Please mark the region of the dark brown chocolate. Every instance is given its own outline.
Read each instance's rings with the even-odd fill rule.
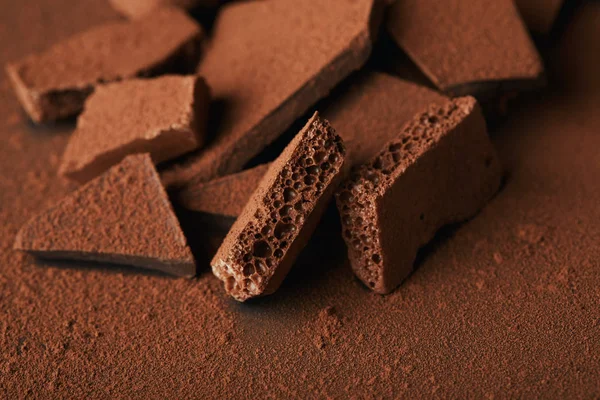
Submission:
[[[342,221],[343,236],[348,248],[348,253],[353,271],[370,289],[382,294],[391,292],[411,273],[418,250],[432,239],[435,233],[445,225],[466,220],[478,212],[498,190],[501,178],[501,168],[494,149],[486,133],[485,121],[475,98],[466,97],[431,106],[424,112],[417,114],[396,139],[389,142],[379,154],[353,174],[336,195]]]
[[[8,64],[6,68],[11,82],[22,105],[33,121],[42,122],[55,120],[75,115],[82,111],[85,100],[98,84],[142,76],[151,76],[169,72],[179,72],[192,69],[197,61],[202,33],[198,24],[183,12],[173,8],[163,8],[147,15],[143,18],[133,22],[113,22],[95,27],[56,44],[43,52],[31,55],[13,63]]]
[[[244,207],[262,179],[270,165],[268,164],[263,164],[256,167],[234,174],[226,176],[210,181],[187,187],[185,191],[180,192],[177,198],[177,203],[189,210],[211,214],[232,217],[237,217],[242,212]]]
[[[319,0],[279,0],[232,3],[223,7],[217,19],[211,43],[199,67],[200,74],[205,77],[222,111],[220,123],[216,125],[215,138],[208,147],[162,174],[164,182],[170,186],[181,187],[237,172],[254,156],[275,139],[313,104],[324,96],[345,77],[365,63],[371,51],[373,35],[377,28],[382,9],[381,0],[330,0],[325,4]]]
[[[114,9],[120,13],[128,17],[133,19],[142,17],[146,15],[150,12],[161,7],[170,6],[181,8],[185,10],[190,10],[199,6],[216,6],[221,0],[109,0],[109,2]]]
[[[94,178],[122,160],[127,155],[137,153],[150,153],[155,164],[168,160],[194,150],[203,145],[209,104],[209,90],[202,78],[195,76],[166,76],[154,79],[142,80],[137,79],[99,86],[86,102],[84,111],[78,119],[77,128],[71,137],[65,151],[59,174],[82,183]]]
[[[523,19],[530,30],[539,34],[547,34],[550,32],[564,2],[564,0],[515,0],[515,2]]]
[[[246,206],[232,227],[211,263],[214,274],[224,282],[226,291],[238,301],[273,293],[280,285],[311,236],[339,182],[345,157],[345,150],[342,140],[328,123],[315,114],[270,167]]]
[[[480,99],[486,100],[501,93],[534,87],[541,83],[544,70],[540,57],[512,0],[452,0],[441,2],[434,0],[402,0],[390,7],[387,23],[387,29],[396,42],[440,89],[451,95],[473,95]]]
[[[149,155],[143,154],[129,156],[105,173],[68,196],[48,210],[32,219],[19,231],[14,244],[15,249],[25,251],[44,258],[81,260],[123,264],[162,271],[173,275],[188,277],[195,275],[196,268],[193,257]]]

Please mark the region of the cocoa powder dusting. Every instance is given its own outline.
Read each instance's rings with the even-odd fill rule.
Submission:
[[[579,11],[548,60],[547,67],[566,90],[556,87],[539,96],[522,101],[503,125],[489,130],[508,175],[502,190],[474,220],[447,231],[425,250],[416,270],[400,288],[387,296],[374,295],[352,276],[336,223],[322,225],[277,293],[245,305],[227,299],[220,281],[209,272],[208,259],[199,261],[199,278],[192,280],[176,279],[114,266],[45,263],[11,250],[17,230],[31,217],[74,190],[55,176],[59,160],[73,125],[35,128],[26,121],[4,75],[0,75],[0,342],[0,398],[111,398],[115,397],[230,398],[494,398],[594,398],[600,394],[597,372],[600,366],[600,224],[600,157],[599,116],[600,93],[596,69],[591,64],[597,57],[597,39],[600,34],[600,2],[589,3]],[[117,17],[106,2],[84,2],[73,0],[39,0],[35,7],[5,0],[0,15],[0,64],[42,49],[72,34]]]

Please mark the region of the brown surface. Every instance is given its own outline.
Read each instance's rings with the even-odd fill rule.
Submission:
[[[495,93],[499,82],[511,83],[511,89],[533,86],[543,73],[543,65],[512,0],[453,0],[442,2],[435,0],[408,0],[396,2],[391,8],[387,20],[387,29],[396,42],[440,89],[454,95],[470,94],[480,98],[489,97],[489,91]]]
[[[150,153],[154,162],[159,163],[176,157],[191,151],[201,146],[204,140],[210,97],[208,88],[201,77],[164,76],[159,78],[146,80],[132,80],[98,87],[86,102],[84,111],[78,119],[77,128],[71,137],[65,151],[59,173],[71,179],[83,183],[97,176],[119,162],[127,155],[139,153]]]
[[[342,256],[344,249],[335,227],[332,240],[312,242],[276,294],[250,304],[238,305],[222,292],[221,282],[208,271],[208,259],[201,260],[198,280],[173,279],[117,268],[40,265],[12,249],[15,234],[29,216],[61,198],[68,190],[54,173],[72,127],[35,129],[23,119],[5,76],[0,76],[0,341],[0,398],[183,397],[230,398],[265,397],[291,398],[338,397],[436,397],[595,398],[600,394],[597,372],[600,367],[600,248],[599,125],[600,90],[597,68],[600,3],[583,8],[561,42],[560,60],[549,64],[569,90],[552,92],[523,104],[493,136],[508,175],[505,187],[480,214],[431,247],[413,275],[394,293],[385,297],[368,292],[355,278]],[[38,50],[87,27],[115,17],[106,3],[74,0],[39,0],[36,7],[24,7],[22,2],[2,0],[0,18],[0,63],[20,57],[33,49]]]
[[[194,276],[196,268],[193,257],[149,155],[141,154],[126,157],[123,161],[26,223],[16,236],[14,249],[28,252],[43,258],[54,259],[71,259],[125,264],[157,270],[178,276]]]
[[[273,162],[229,232],[211,262],[213,273],[224,282],[226,292],[240,302],[254,297],[271,294],[278,289],[302,250],[307,244],[342,178],[342,169],[345,159],[345,148],[341,139],[327,121],[322,119],[315,113],[305,126],[294,138],[277,159]]]
[[[199,26],[182,12],[175,9],[164,9],[152,13],[142,19],[132,23],[115,22],[95,27],[61,42],[56,43],[42,52],[33,54],[7,65],[6,69],[17,95],[26,111],[35,122],[43,122],[68,117],[81,112],[86,98],[98,84],[140,76],[148,76],[168,72],[178,72],[187,69],[197,61],[201,31]]]
[[[108,0],[109,2],[116,11],[130,18],[138,18],[142,17],[154,9],[166,6],[173,6],[188,10],[189,10],[197,6],[213,6],[219,3],[222,0]]]
[[[445,225],[464,221],[477,213],[499,189],[502,173],[500,164],[487,134],[485,122],[479,106],[471,96],[431,105],[415,115],[396,138],[387,143],[377,156],[358,169],[342,187],[336,197],[341,216],[342,230],[352,268],[363,283],[379,294],[389,293],[411,274],[419,250],[434,238],[436,232]]]
[[[273,141],[312,105],[324,96],[345,77],[365,63],[371,51],[371,32],[376,28],[381,4],[379,0],[329,0],[326,5],[320,0],[279,0],[230,3],[221,10],[215,25],[211,44],[199,67],[200,74],[205,77],[220,108],[220,124],[215,125],[214,140],[203,151],[163,174],[165,183],[176,186],[184,186],[240,171],[243,165]]]
[[[565,0],[514,0],[520,13],[528,28],[535,33],[548,34],[551,30],[554,23]]]
[[[262,179],[270,164],[263,164],[256,167],[209,181],[189,186],[178,194],[177,199],[177,204],[189,210],[211,214],[232,217],[237,217],[242,211],[248,200]]]

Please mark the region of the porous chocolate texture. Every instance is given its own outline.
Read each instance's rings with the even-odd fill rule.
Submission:
[[[269,167],[269,164],[263,164],[256,167],[237,173],[187,187],[185,191],[180,192],[177,198],[177,203],[189,210],[211,214],[232,217],[237,217],[242,212],[244,207],[262,179]]]
[[[272,293],[278,288],[312,234],[339,182],[346,152],[342,140],[328,123],[315,114],[271,166],[230,231],[212,261],[213,273],[224,282],[226,291],[238,301]]]
[[[166,76],[158,78],[143,80],[136,79],[99,86],[86,102],[84,111],[78,119],[77,128],[71,137],[65,151],[59,173],[69,178],[83,183],[97,176],[119,162],[127,155],[137,153],[150,153],[155,163],[163,162],[191,151],[201,146],[204,140],[209,104],[209,90],[202,78],[195,76]]]
[[[183,72],[193,70],[197,62],[202,32],[198,24],[183,12],[174,8],[164,8],[155,11],[134,22],[112,22],[93,28],[54,45],[41,53],[33,54],[13,63],[8,64],[6,69],[15,91],[22,105],[33,121],[42,122],[60,119],[78,114],[83,108],[84,102],[98,84],[136,77],[151,76],[171,72]]]
[[[395,2],[390,8],[387,20],[387,29],[394,40],[410,57],[433,83],[443,91],[453,96],[470,95],[476,96],[480,101],[487,100],[506,92],[510,93],[539,86],[543,83],[543,65],[539,55],[512,0],[452,0],[441,2],[434,0],[404,0]]]
[[[185,10],[189,10],[199,6],[214,6],[220,3],[221,0],[109,0],[110,3],[115,10],[129,18],[139,18],[156,9],[167,6],[177,7]]]
[[[336,194],[337,204],[341,215],[343,234],[352,268],[358,278],[374,291],[382,294],[391,292],[411,273],[418,250],[430,241],[438,230],[445,225],[465,220],[477,213],[498,190],[502,173],[496,153],[486,133],[485,121],[475,98],[465,97],[446,102],[440,106],[432,105],[424,112],[417,114],[396,139],[388,143],[376,157],[353,173]]]
[[[168,186],[178,188],[237,172],[249,161],[282,133],[313,104],[325,96],[342,80],[365,63],[371,52],[373,38],[381,19],[383,6],[381,0],[329,0],[326,4],[320,0],[279,0],[265,1],[232,2],[221,9],[213,30],[212,40],[199,66],[198,72],[206,78],[221,112],[219,122],[211,136],[215,138],[207,147],[163,173],[163,180]]]
[[[33,218],[23,226],[16,237],[14,248],[45,258],[58,259],[71,259],[122,264],[162,271],[173,275],[189,277],[195,275],[196,268],[193,257],[149,155],[142,154],[129,156],[104,174],[80,188],[43,213]]]

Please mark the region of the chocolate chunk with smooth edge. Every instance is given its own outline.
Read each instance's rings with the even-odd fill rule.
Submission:
[[[132,19],[141,17],[156,9],[167,6],[171,6],[181,8],[185,10],[189,10],[199,6],[214,6],[219,4],[220,0],[109,0],[110,3],[115,10],[124,15]]]
[[[168,186],[181,187],[239,171],[249,160],[273,141],[312,105],[324,96],[345,77],[365,63],[371,52],[373,35],[381,19],[383,3],[379,0],[331,0],[326,3],[315,0],[278,0],[232,3],[223,7],[215,24],[212,41],[199,67],[200,74],[205,77],[223,111],[212,142],[198,153],[163,173],[163,180]]]
[[[384,294],[392,291],[411,273],[418,250],[430,241],[438,230],[445,225],[466,220],[478,212],[498,190],[502,173],[496,153],[486,133],[485,122],[475,98],[465,97],[450,101],[440,106],[432,105],[427,110],[416,115],[397,138],[389,142],[379,154],[355,172],[351,178],[343,184],[336,196],[342,222],[342,230],[352,268],[357,277],[375,292]]]
[[[530,30],[536,33],[543,34],[547,34],[550,32],[564,2],[564,0],[515,0],[515,2],[523,19]]]
[[[238,301],[272,293],[278,288],[315,229],[340,179],[346,151],[341,139],[327,121],[315,114],[272,164],[241,214],[235,222],[211,263],[214,274],[224,282],[226,291]]]
[[[104,174],[80,188],[46,211],[27,222],[17,235],[14,248],[32,253],[43,258],[81,260],[123,264],[162,271],[173,275],[188,277],[195,275],[196,268],[193,257],[149,155],[131,155]]]
[[[163,8],[133,22],[113,22],[95,27],[56,44],[41,53],[33,54],[13,63],[8,64],[6,69],[15,91],[22,105],[33,121],[42,122],[55,120],[72,116],[81,112],[86,98],[90,95],[98,84],[143,76],[150,76],[171,72],[182,72],[192,70],[197,62],[202,34],[200,26],[183,12],[173,8]]]
[[[59,174],[80,182],[85,182],[95,177],[123,159],[127,155],[137,153],[150,153],[154,162],[157,163],[171,159],[196,149],[203,144],[209,105],[209,90],[202,78],[194,76],[166,76],[158,78],[145,80],[137,79],[100,86],[96,90],[86,101],[85,109],[78,119],[77,128],[71,137],[65,151]]]

